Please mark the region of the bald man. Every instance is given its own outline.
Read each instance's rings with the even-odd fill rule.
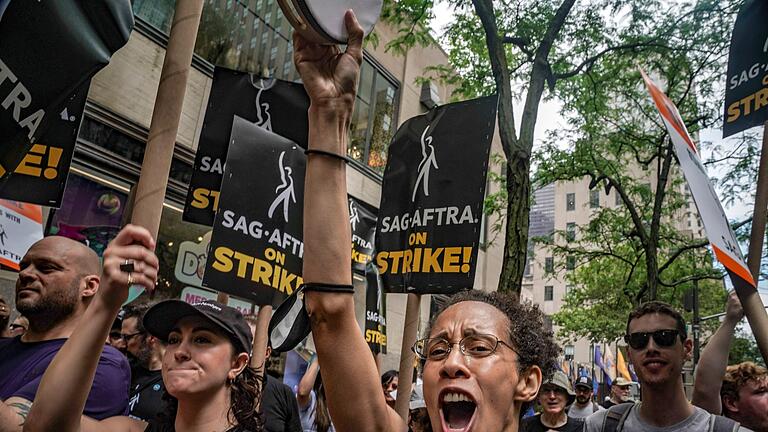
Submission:
[[[20,270],[16,284],[16,309],[29,320],[29,328],[23,336],[0,340],[0,428],[0,432],[22,430],[42,376],[51,361],[74,329],[99,288],[101,267],[98,256],[87,246],[67,238],[54,236],[45,238],[32,245],[20,263]],[[83,414],[99,419],[126,414],[130,379],[130,369],[126,358],[117,350],[109,346],[104,346],[96,374]]]

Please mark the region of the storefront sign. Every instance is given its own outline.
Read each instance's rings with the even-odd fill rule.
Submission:
[[[185,205],[183,217],[185,221],[211,226],[220,203],[220,191],[230,139],[230,134],[234,117],[238,116],[294,142],[306,148],[308,129],[307,111],[309,107],[309,100],[302,84],[274,79],[262,79],[245,73],[218,67],[214,70],[213,82],[195,161],[193,173]]]
[[[387,354],[387,348],[386,317],[386,298],[376,266],[375,266],[372,261],[367,264],[365,273],[367,286],[366,291],[365,339],[372,351],[376,354]]]
[[[57,0],[53,1],[12,1],[7,4],[0,23],[0,102],[0,164],[6,171],[2,178],[15,171],[19,164],[32,149],[34,144],[52,146],[52,142],[42,142],[47,130],[57,122],[66,101],[99,70],[108,63],[112,54],[126,43],[133,26],[133,17],[130,0],[106,0],[95,2],[84,2],[77,0]]]
[[[66,101],[52,120],[50,127],[44,132],[38,142],[33,144],[14,171],[4,182],[0,183],[0,198],[22,201],[56,208],[60,207],[75,146],[90,83],[90,78],[80,86]],[[0,176],[5,175],[5,169],[0,163]]]
[[[645,83],[661,116],[672,141],[676,155],[694,199],[712,247],[718,260],[727,270],[734,285],[756,289],[755,284],[721,204],[700,159],[697,148],[693,142],[675,105],[647,75],[641,71]]]
[[[764,124],[768,119],[768,24],[768,3],[764,0],[748,0],[739,12],[732,34],[727,74],[723,136],[727,137],[752,127]]]
[[[191,304],[208,300],[217,300],[217,294],[211,291],[195,287],[186,287],[182,290],[180,298],[184,301]],[[248,302],[229,297],[227,305],[236,309],[244,315],[250,315],[252,305]]]
[[[490,96],[474,100],[441,106],[424,115],[407,120],[398,130],[389,149],[389,157],[384,177],[376,238],[376,261],[385,289],[389,292],[402,292],[448,294],[473,287],[489,153],[496,120],[497,96]]]
[[[366,269],[366,264],[373,260],[374,243],[374,239],[376,224],[376,213],[374,208],[350,196],[348,199],[349,205],[350,222],[352,233],[352,269],[360,273],[365,273]]]
[[[258,305],[277,304],[299,287],[303,281],[301,277],[303,257],[303,199],[306,158],[301,147],[289,140],[268,131],[249,121],[236,116],[232,128],[232,138],[227,158],[219,210],[216,215],[203,282],[204,286],[254,301]]]
[[[43,238],[42,215],[42,210],[40,206],[14,201],[0,200],[0,263],[19,271],[19,263],[30,247],[37,241]]]
[[[203,276],[207,258],[207,253],[210,242],[211,235],[211,231],[208,231],[199,243],[191,241],[185,241],[180,243],[174,273],[177,280],[181,283],[191,285],[197,287],[202,287]]]

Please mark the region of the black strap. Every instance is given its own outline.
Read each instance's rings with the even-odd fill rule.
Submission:
[[[340,284],[316,283],[304,283],[303,286],[304,291],[330,292],[335,293],[354,293],[354,288],[352,285]]]
[[[308,149],[304,151],[305,155],[310,156],[308,155],[316,154],[334,158],[344,161],[348,163],[352,160],[347,156],[319,149]]]
[[[611,407],[607,410],[602,427],[602,432],[616,432],[621,430],[625,420],[634,405],[633,403],[622,403]]]

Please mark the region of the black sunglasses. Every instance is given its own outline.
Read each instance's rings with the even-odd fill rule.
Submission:
[[[677,337],[681,334],[678,329],[667,329],[665,330],[659,330],[652,332],[637,332],[628,334],[624,336],[624,341],[632,348],[636,350],[644,349],[647,346],[651,336],[658,347],[672,347],[676,342]],[[681,342],[682,340],[682,336],[680,336]]]

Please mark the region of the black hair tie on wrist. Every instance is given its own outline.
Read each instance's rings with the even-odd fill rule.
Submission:
[[[269,324],[269,336],[270,344],[275,352],[284,352],[292,350],[308,336],[311,330],[311,323],[304,304],[304,291],[309,291],[350,294],[354,293],[353,285],[318,283],[305,283],[295,291],[274,311]]]
[[[351,162],[351,159],[347,156],[327,151],[323,150],[315,149],[307,149],[303,152],[308,156],[314,154],[321,155],[341,160],[345,161],[347,163]]]

